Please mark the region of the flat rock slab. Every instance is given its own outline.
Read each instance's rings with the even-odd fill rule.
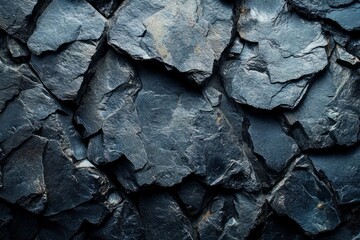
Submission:
[[[337,0],[328,1],[324,0],[316,1],[307,0],[303,1],[297,0],[290,0],[290,4],[296,7],[296,9],[308,15],[326,19],[333,21],[340,25],[344,29],[348,31],[355,31],[360,30],[360,23],[358,17],[360,14],[360,4],[358,1],[354,0],[337,1]]]
[[[92,61],[97,51],[98,42],[86,42],[76,41],[65,46],[62,52],[49,52],[39,56],[34,55],[31,59],[30,63],[39,76],[43,83],[51,93],[55,95],[59,99],[65,101],[71,101],[75,100],[83,83],[85,74],[89,68]]]
[[[24,1],[20,0],[9,1],[5,0],[0,0],[0,28],[7,32],[8,34],[18,38],[25,42],[29,36],[30,31],[29,26],[32,22],[31,21],[31,17],[33,13],[35,7],[39,1],[35,0]]]
[[[39,55],[43,52],[48,51],[56,51],[61,46],[66,43],[69,43],[78,40],[97,40],[101,37],[106,25],[106,19],[99,13],[88,3],[84,0],[79,0],[75,1],[69,0],[53,0],[38,19],[36,27],[27,44],[32,53]]]
[[[340,220],[336,206],[335,198],[324,182],[321,181],[314,172],[307,158],[303,156],[295,160],[292,168],[280,182],[275,187],[270,198],[270,205],[278,214],[287,216],[294,220],[306,233],[314,235],[334,229],[340,224]]]
[[[294,108],[300,101],[306,91],[311,75],[324,69],[327,64],[327,56],[325,50],[327,43],[322,33],[320,24],[306,21],[288,10],[284,0],[272,2],[253,0],[251,1],[243,1],[241,5],[242,10],[238,24],[238,32],[242,41],[238,40],[230,51],[231,55],[226,60],[221,70],[227,94],[239,102],[263,109],[272,109],[277,107]]]
[[[359,139],[358,133],[360,128],[359,113],[360,101],[357,93],[358,89],[359,76],[357,72],[345,66],[340,65],[338,55],[336,50],[330,60],[329,68],[323,73],[316,78],[307,95],[297,109],[293,111],[288,111],[284,113],[286,119],[292,127],[291,133],[300,147],[304,149],[324,148],[336,145],[343,145],[347,146],[355,144]]]
[[[173,79],[164,71],[157,71],[147,68],[140,72],[139,77],[134,76],[135,72],[129,63],[114,53],[108,52],[90,83],[89,93],[85,95],[75,118],[77,122],[84,127],[86,136],[96,135],[90,139],[88,155],[90,160],[98,164],[117,162],[118,167],[113,168],[121,183],[129,190],[137,190],[139,186],[154,184],[162,186],[172,186],[181,182],[183,178],[193,173],[203,177],[209,185],[220,185],[230,188],[245,188],[251,191],[259,188],[256,176],[249,159],[255,157],[247,146],[241,142],[228,122],[226,116],[219,110],[213,109],[211,105],[200,92],[190,90],[177,79]],[[124,174],[125,168],[122,164],[128,165],[130,173]],[[123,179],[128,175],[133,176],[128,179]],[[127,157],[128,163],[122,158]],[[140,80],[143,85],[140,89]],[[116,78],[111,76],[121,76]]]
[[[123,3],[116,14],[116,18],[110,31],[108,40],[109,44],[128,53],[133,57],[137,59],[155,59],[182,72],[186,73],[198,83],[202,82],[212,74],[214,62],[218,60],[223,51],[229,43],[233,24],[233,5],[224,1],[200,0],[193,1],[175,0],[168,0],[164,1],[154,0],[144,2],[141,0],[128,0]]]
[[[279,122],[278,122],[272,117],[264,117],[263,115],[255,114],[249,114],[250,125],[248,130],[253,146],[254,152],[262,156],[265,161],[267,166],[271,169],[278,172],[282,171],[287,165],[292,158],[297,155],[300,151],[296,143],[290,136],[286,135]]]
[[[313,162],[315,167],[318,171],[322,171],[330,181],[333,187],[337,192],[339,196],[340,203],[344,204],[351,203],[358,203],[360,200],[360,187],[358,183],[359,182],[360,174],[359,170],[360,168],[359,157],[360,159],[360,149],[358,146],[357,148],[331,154],[323,155],[311,155],[309,156]]]

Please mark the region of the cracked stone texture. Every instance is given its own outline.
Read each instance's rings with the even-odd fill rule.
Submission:
[[[360,239],[359,177],[360,103],[360,51],[358,11],[360,1],[350,0],[339,1],[255,0],[240,1],[217,0],[148,0],[52,0],[0,1],[0,239],[42,240],[157,239],[251,240]]]
[[[106,22],[105,18],[100,15],[93,7],[84,0],[78,0],[74,1],[70,0],[53,0],[38,19],[36,27],[33,33],[27,43],[29,48],[34,54],[39,55],[46,51],[56,51],[61,46],[66,43],[70,43],[79,40],[87,41],[100,39],[105,28]]]
[[[132,1],[127,0],[121,6],[116,14],[116,18],[112,26],[108,36],[108,40],[109,44],[128,53],[136,59],[155,59],[167,65],[187,74],[198,83],[201,83],[212,74],[214,62],[219,60],[221,54],[230,42],[233,20],[233,5],[224,1],[200,0],[191,1],[187,0],[164,1],[154,0],[144,2],[140,0]]]
[[[304,1],[294,0],[290,0],[290,4],[291,4],[302,12],[311,16],[327,19],[335,22],[339,25],[344,29],[348,31],[356,31],[360,30],[360,23],[357,16],[359,16],[360,12],[360,3],[356,0],[346,0],[342,1],[336,0],[327,1],[323,0],[317,1],[306,0]]]
[[[325,50],[327,43],[322,33],[320,24],[306,21],[296,14],[289,11],[284,0],[270,1],[253,0],[241,2],[241,12],[237,27],[240,38],[234,44],[227,59],[221,69],[227,93],[238,102],[248,104],[257,108],[272,109],[277,107],[294,108],[300,101],[305,93],[312,75],[322,70],[327,65],[327,58]]]

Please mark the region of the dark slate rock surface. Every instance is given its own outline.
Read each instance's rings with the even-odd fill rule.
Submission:
[[[322,33],[320,24],[306,21],[296,14],[289,11],[285,1],[279,0],[273,2],[267,1],[253,0],[251,1],[242,1],[241,12],[237,27],[241,40],[237,40],[230,51],[230,55],[222,67],[222,73],[227,93],[238,102],[248,104],[257,108],[272,109],[277,107],[294,108],[300,101],[307,89],[311,75],[322,70],[328,64],[325,49],[327,42]],[[283,71],[285,66],[287,70]]]
[[[146,1],[136,0],[138,1],[125,1],[116,14],[116,18],[109,33],[109,44],[127,52],[136,59],[156,59],[181,72],[188,73],[192,79],[199,83],[203,82],[207,78],[211,75],[214,63],[219,59],[221,54],[230,41],[233,22],[233,17],[232,4],[225,1],[198,0],[194,1],[184,1],[180,0],[172,1],[160,1],[156,0]]]
[[[310,155],[316,169],[319,171],[323,172],[339,195],[340,203],[344,204],[348,203],[352,203],[359,202],[360,198],[360,189],[358,184],[360,175],[359,170],[359,166],[360,148],[359,147],[343,152],[337,152],[333,154],[323,155]],[[343,159],[348,159],[345,165]]]
[[[313,1],[307,0],[303,1],[295,0],[290,0],[291,4],[301,11],[312,16],[327,19],[335,22],[339,25],[344,29],[350,31],[360,30],[360,24],[357,17],[360,13],[360,4],[357,0],[333,1]]]
[[[105,28],[106,21],[93,7],[84,0],[78,0],[74,1],[68,0],[53,0],[38,19],[36,28],[27,43],[30,49],[34,54],[38,55],[46,51],[56,51],[61,46],[66,43],[69,43],[78,40],[99,40]]]
[[[253,240],[360,239],[360,145],[360,75],[359,0],[309,1],[287,0],[147,0],[48,0],[0,1],[0,240],[47,240],[150,239]]]

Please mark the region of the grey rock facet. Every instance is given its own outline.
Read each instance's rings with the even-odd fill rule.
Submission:
[[[194,233],[190,222],[181,210],[181,209],[175,200],[167,193],[163,193],[159,194],[153,193],[153,194],[140,197],[139,207],[140,213],[143,218],[145,227],[145,239],[156,240],[160,238],[169,239],[182,239],[186,240],[191,239],[195,239]]]
[[[0,190],[0,197],[13,204],[17,203],[25,209],[34,213],[38,213],[44,210],[47,199],[46,188],[43,172],[44,170],[42,162],[44,149],[47,143],[46,139],[40,137],[34,136],[24,143],[20,147],[17,151],[9,155],[4,161],[2,169],[3,176],[2,177],[3,186]]]
[[[105,18],[99,13],[88,3],[84,0],[78,0],[74,1],[70,0],[53,0],[38,19],[36,28],[27,43],[29,48],[34,54],[39,55],[43,52],[48,51],[55,51],[64,44],[80,40],[88,41],[91,40],[99,40],[105,28],[106,22]]]
[[[182,72],[186,73],[198,83],[202,82],[212,74],[213,65],[215,61],[219,60],[221,54],[230,42],[233,20],[232,4],[221,1],[202,0],[188,1],[180,0],[172,1],[168,0],[164,1],[153,0],[144,2],[140,0],[134,1],[125,1],[116,13],[116,19],[109,33],[109,44],[127,52],[133,57],[137,59],[155,59]]]
[[[352,0],[342,1],[327,1],[323,0],[319,1],[315,1],[307,0],[303,1],[297,0],[290,0],[291,4],[296,7],[296,9],[308,15],[322,18],[331,20],[339,24],[344,30],[351,31],[360,30],[360,24],[358,20],[358,17],[360,13],[360,2]]]
[[[319,179],[314,172],[307,158],[303,156],[295,160],[291,169],[281,181],[275,187],[270,198],[270,205],[278,214],[287,216],[294,220],[306,233],[314,235],[317,234],[335,229],[340,223],[340,218],[333,195],[324,182]]]
[[[31,17],[33,13],[35,7],[39,1],[35,0],[24,1],[20,0],[9,1],[5,0],[0,0],[0,28],[4,30],[9,34],[14,36],[20,39],[25,43],[29,36],[30,30],[28,28],[31,23]]]
[[[85,74],[89,68],[92,61],[97,51],[98,42],[87,42],[75,41],[65,47],[63,51],[57,52],[50,52],[40,56],[32,56],[30,63],[39,76],[43,83],[47,88],[50,91],[60,100],[68,101],[75,100],[83,83]]]
[[[281,0],[270,2],[255,0],[251,1],[243,1],[241,5],[242,12],[238,24],[239,37],[246,42],[242,43],[236,39],[229,56],[222,67],[221,72],[228,95],[239,102],[263,109],[272,109],[278,107],[293,108],[299,103],[307,89],[311,75],[320,71],[327,65],[327,56],[325,50],[327,43],[322,33],[320,24],[306,21],[288,10],[285,1]]]
[[[360,201],[360,188],[358,185],[360,175],[359,171],[360,167],[359,165],[360,149],[358,146],[357,148],[343,152],[339,152],[325,155],[311,155],[309,156],[313,162],[315,167],[318,171],[322,171],[332,184],[333,188],[337,191],[341,204],[356,203]]]
[[[267,166],[271,169],[279,172],[285,168],[290,160],[299,153],[299,149],[295,141],[291,137],[287,135],[281,127],[280,123],[271,117],[264,117],[263,115],[255,114],[249,114],[250,124],[248,131],[254,148],[254,152],[262,156],[265,161]]]
[[[359,111],[360,101],[357,94],[358,90],[359,74],[355,71],[339,64],[342,62],[337,63],[337,54],[332,54],[331,61],[328,69],[316,78],[305,98],[298,108],[293,111],[285,112],[285,118],[292,127],[291,133],[300,147],[304,149],[319,148],[324,148],[336,145],[343,145],[347,146],[355,144],[358,140],[358,133],[360,128]]]

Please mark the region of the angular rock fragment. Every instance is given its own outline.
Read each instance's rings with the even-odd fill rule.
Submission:
[[[44,213],[47,216],[54,215],[63,211],[71,209],[79,205],[90,201],[97,196],[104,195],[108,190],[108,181],[89,161],[85,160],[79,162],[75,165],[62,151],[59,142],[52,140],[50,140],[47,145],[45,152],[43,161],[44,169],[44,175],[47,191],[47,206]]]
[[[13,216],[11,210],[6,206],[1,203],[0,204],[0,239],[10,239],[11,235],[10,236],[11,223],[13,219]]]
[[[7,42],[7,46],[12,58],[15,61],[20,62],[24,61],[29,58],[30,54],[29,50],[21,43],[15,39],[10,37],[8,37]]]
[[[265,224],[264,228],[259,239],[264,240],[285,240],[289,239],[296,240],[304,240],[308,239],[303,233],[301,228],[297,226],[294,224],[289,224],[288,218],[282,219],[278,217],[270,216]]]
[[[258,198],[242,193],[237,193],[234,197],[224,196],[220,196],[213,199],[208,208],[200,217],[198,220],[197,226],[199,234],[199,239],[219,239],[223,240],[228,239],[246,239],[252,229],[259,223],[263,213],[263,208],[265,203],[265,199],[262,195]]]
[[[344,152],[336,152],[331,154],[321,155],[310,155],[310,157],[313,162],[316,169],[324,173],[331,183],[333,187],[338,193],[341,204],[356,203],[360,201],[360,188],[358,184],[360,176],[359,170],[360,168],[360,164],[359,160],[360,156],[360,148],[358,147],[354,149],[348,150]]]
[[[355,0],[335,1],[337,0],[328,1],[322,0],[318,1],[304,0],[290,0],[290,3],[298,10],[308,15],[321,18],[328,19],[335,22],[341,26],[344,30],[351,31],[360,30],[360,22],[358,21],[358,17],[360,14],[360,3]]]
[[[25,43],[30,34],[30,30],[29,28],[32,23],[31,17],[37,4],[42,1],[34,0],[25,1],[19,0],[10,1],[4,0],[0,0],[0,29],[5,30],[8,34],[20,39]]]
[[[297,158],[290,170],[286,175],[283,180],[278,183],[273,190],[271,197],[269,199],[271,207],[280,215],[286,215],[292,219],[308,234],[314,235],[335,229],[340,223],[339,214],[336,205],[335,198],[324,182],[319,179],[314,172],[307,158],[304,156]]]
[[[203,203],[204,205],[205,196],[207,192],[203,185],[201,184],[197,181],[193,180],[194,181],[187,182],[183,182],[177,192],[177,194],[179,198],[189,212],[190,214],[194,215],[200,212],[202,209]]]
[[[293,111],[285,112],[285,118],[292,127],[290,131],[293,136],[300,147],[304,149],[321,148],[329,147],[335,145],[354,145],[359,139],[358,134],[360,127],[359,113],[360,105],[360,100],[358,96],[359,82],[359,75],[356,71],[341,65],[342,61],[338,61],[336,54],[332,54],[331,61],[327,71],[318,76],[315,80],[303,102]]]
[[[100,228],[92,233],[90,239],[102,239],[117,240],[121,240],[125,239],[132,240],[144,239],[144,230],[143,223],[139,214],[135,207],[128,201],[123,201],[115,210],[110,218],[100,226]],[[159,237],[163,237],[161,234]]]
[[[34,136],[19,147],[16,151],[9,155],[4,161],[2,169],[3,174],[2,179],[3,185],[0,189],[0,197],[13,204],[18,204],[25,209],[32,212],[37,213],[41,212],[45,208],[45,204],[47,200],[46,189],[43,172],[44,170],[42,163],[44,150],[47,143],[46,139],[40,137]]]
[[[241,143],[221,111],[213,109],[203,96],[198,92],[189,90],[182,84],[173,80],[163,73],[147,69],[141,72],[140,77],[143,87],[139,94],[139,85],[134,77],[134,71],[127,63],[115,56],[107,55],[110,59],[105,60],[90,83],[90,89],[76,115],[76,120],[84,126],[86,136],[101,130],[102,134],[94,136],[90,141],[88,156],[99,163],[113,162],[118,159],[117,163],[112,168],[119,180],[128,190],[135,191],[140,186],[154,184],[162,186],[173,186],[192,173],[205,177],[205,181],[210,185],[220,185],[230,188],[245,188],[250,191],[259,190],[259,184],[249,159],[255,158],[245,144]],[[124,156],[130,161],[119,159]],[[106,102],[108,107],[102,107]],[[121,76],[115,80],[114,76]]]
[[[167,239],[195,239],[194,232],[190,223],[190,222],[182,212],[179,206],[173,198],[167,193],[162,193],[158,194],[154,193],[153,194],[144,196],[141,197],[139,203],[139,210],[142,217],[144,221],[145,229],[145,239],[152,240],[156,240],[160,238]]]
[[[274,2],[255,0],[251,1],[243,1],[241,5],[242,12],[238,24],[238,32],[243,42],[235,42],[231,54],[222,67],[221,71],[227,93],[238,102],[264,109],[272,109],[278,107],[293,108],[299,103],[307,88],[311,75],[320,71],[327,65],[327,56],[324,47],[328,44],[323,36],[320,24],[305,21],[297,15],[289,11],[284,0],[278,0]]]
[[[27,42],[28,46],[32,53],[39,55],[43,52],[48,51],[56,51],[61,46],[66,43],[70,43],[79,40],[87,41],[94,40],[99,40],[105,28],[106,22],[105,18],[99,13],[88,3],[84,0],[79,0],[75,1],[69,0],[53,0],[38,19],[36,27],[33,33]]]
[[[65,101],[70,101],[75,100],[83,83],[86,72],[88,71],[93,60],[95,59],[99,44],[98,42],[86,42],[76,41],[68,45],[67,44],[61,52],[51,52],[38,56],[32,56],[30,63],[39,76],[46,88],[59,99]]]
[[[13,149],[19,146],[23,142],[32,136],[33,132],[37,130],[41,127],[41,122],[51,114],[57,110],[59,106],[55,100],[50,95],[40,84],[32,82],[26,82],[24,90],[20,92],[19,96],[10,101],[6,107],[0,115],[0,150],[6,155]]]
[[[102,14],[107,18],[111,17],[111,16],[119,5],[121,1],[122,0],[86,0],[91,4]]]
[[[212,74],[214,62],[219,59],[221,54],[230,41],[233,22],[233,17],[232,4],[222,1],[203,0],[189,1],[178,0],[172,1],[168,0],[164,1],[153,0],[144,2],[140,0],[134,1],[125,1],[116,13],[116,18],[109,33],[109,43],[113,46],[125,51],[133,57],[137,59],[155,59],[182,72],[186,73],[198,83],[202,82]]]
[[[250,124],[248,131],[253,145],[254,152],[260,155],[264,158],[267,166],[271,169],[279,172],[285,168],[287,164],[293,157],[299,153],[299,149],[295,141],[289,136],[284,132],[280,124],[274,118],[270,116],[268,117],[263,115],[257,114],[249,114]]]
[[[57,112],[49,116],[44,122],[42,126],[41,132],[41,136],[45,137],[48,139],[55,140],[59,142],[63,151],[66,156],[70,158],[74,158],[77,160],[82,160],[86,158],[86,147],[81,138],[79,133],[78,133],[73,125],[72,120],[72,113],[69,111],[63,113]]]

